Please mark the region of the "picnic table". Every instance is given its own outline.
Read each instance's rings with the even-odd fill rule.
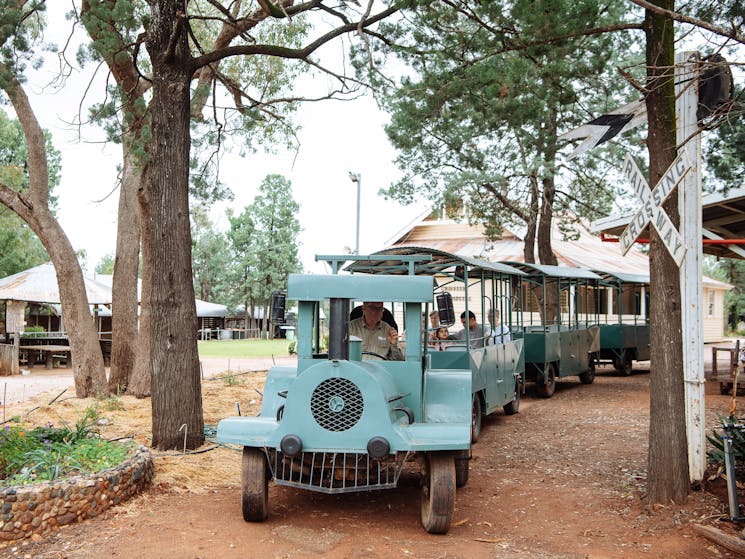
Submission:
[[[51,370],[53,367],[53,358],[55,354],[65,354],[69,362],[70,345],[36,344],[23,344],[18,346],[20,351],[25,350],[29,352],[39,352],[44,353],[46,368]],[[33,367],[35,359],[29,358],[28,363],[29,368]]]

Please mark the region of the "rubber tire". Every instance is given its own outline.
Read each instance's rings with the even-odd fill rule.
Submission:
[[[420,521],[426,532],[433,534],[444,534],[448,532],[454,511],[456,487],[456,479],[454,459],[453,454],[428,453],[427,458],[427,465],[421,491]]]
[[[455,471],[456,487],[459,488],[464,486],[467,484],[469,477],[470,450],[465,450],[461,451],[457,451],[455,455]]]
[[[471,430],[471,444],[475,444],[479,439],[481,431],[483,419],[483,409],[479,395],[476,393],[473,397],[472,407]]]
[[[595,378],[596,372],[595,357],[591,356],[589,361],[588,370],[584,372],[579,375],[579,379],[582,384],[592,384]]]
[[[547,398],[552,397],[555,392],[556,384],[556,375],[554,363],[550,363],[546,371],[546,378],[540,379],[537,383],[538,393],[540,397]]]
[[[269,476],[267,470],[267,461],[265,453],[259,448],[244,446],[242,457],[242,511],[244,520],[248,522],[262,522],[268,517],[268,484]]]
[[[513,415],[519,412],[520,403],[522,388],[522,383],[519,376],[515,378],[515,384],[514,399],[503,406],[504,411],[506,415]]]
[[[621,365],[622,365],[620,372],[625,376],[630,376],[633,371],[633,361],[632,354],[631,350],[627,349],[624,352]]]

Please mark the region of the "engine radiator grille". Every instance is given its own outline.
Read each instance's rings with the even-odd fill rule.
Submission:
[[[397,453],[383,460],[376,460],[364,453],[320,452],[304,452],[298,456],[290,458],[277,449],[267,449],[267,455],[275,482],[280,485],[291,486],[324,493],[343,493],[391,488],[396,487],[400,475],[406,461],[411,453]]]
[[[354,382],[344,378],[329,378],[318,384],[311,397],[311,412],[316,422],[323,428],[330,431],[338,432],[347,430],[355,426],[361,417],[364,409],[364,403],[361,391]]]

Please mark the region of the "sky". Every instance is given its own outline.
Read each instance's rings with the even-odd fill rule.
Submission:
[[[233,202],[217,204],[212,208],[211,217],[220,231],[228,228],[225,211],[229,205],[237,215],[251,203],[263,178],[270,173],[280,174],[291,180],[294,198],[300,203],[299,221],[301,226],[300,257],[306,271],[321,272],[324,266],[315,262],[315,254],[342,254],[347,246],[354,250],[357,224],[357,185],[349,179],[350,172],[360,175],[360,254],[382,249],[388,240],[428,209],[425,201],[407,207],[383,198],[378,192],[401,176],[393,163],[395,152],[382,129],[388,118],[369,96],[350,101],[334,101],[306,104],[296,121],[302,126],[299,152],[266,155],[261,152],[244,157],[226,156],[221,163],[221,181],[235,193]],[[120,146],[103,142],[103,134],[96,126],[76,127],[81,101],[86,96],[91,101],[99,100],[103,92],[102,79],[90,86],[90,68],[81,68],[68,56],[75,68],[63,87],[58,89],[50,85],[58,74],[57,57],[49,57],[41,69],[28,75],[26,90],[41,125],[52,133],[55,147],[62,153],[61,181],[55,192],[59,200],[58,218],[73,247],[87,251],[87,271],[90,275],[101,258],[115,252],[118,191],[116,187],[117,166],[121,161]],[[66,2],[54,2],[49,5],[50,21],[61,21],[61,13],[70,5]],[[69,24],[50,26],[51,39],[62,45]]]

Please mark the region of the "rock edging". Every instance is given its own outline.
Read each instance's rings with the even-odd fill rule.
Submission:
[[[61,526],[77,522],[100,514],[111,506],[125,501],[141,491],[153,480],[153,462],[148,447],[139,447],[132,456],[116,467],[93,474],[70,477],[50,482],[0,489],[0,541],[11,541],[49,532]]]

